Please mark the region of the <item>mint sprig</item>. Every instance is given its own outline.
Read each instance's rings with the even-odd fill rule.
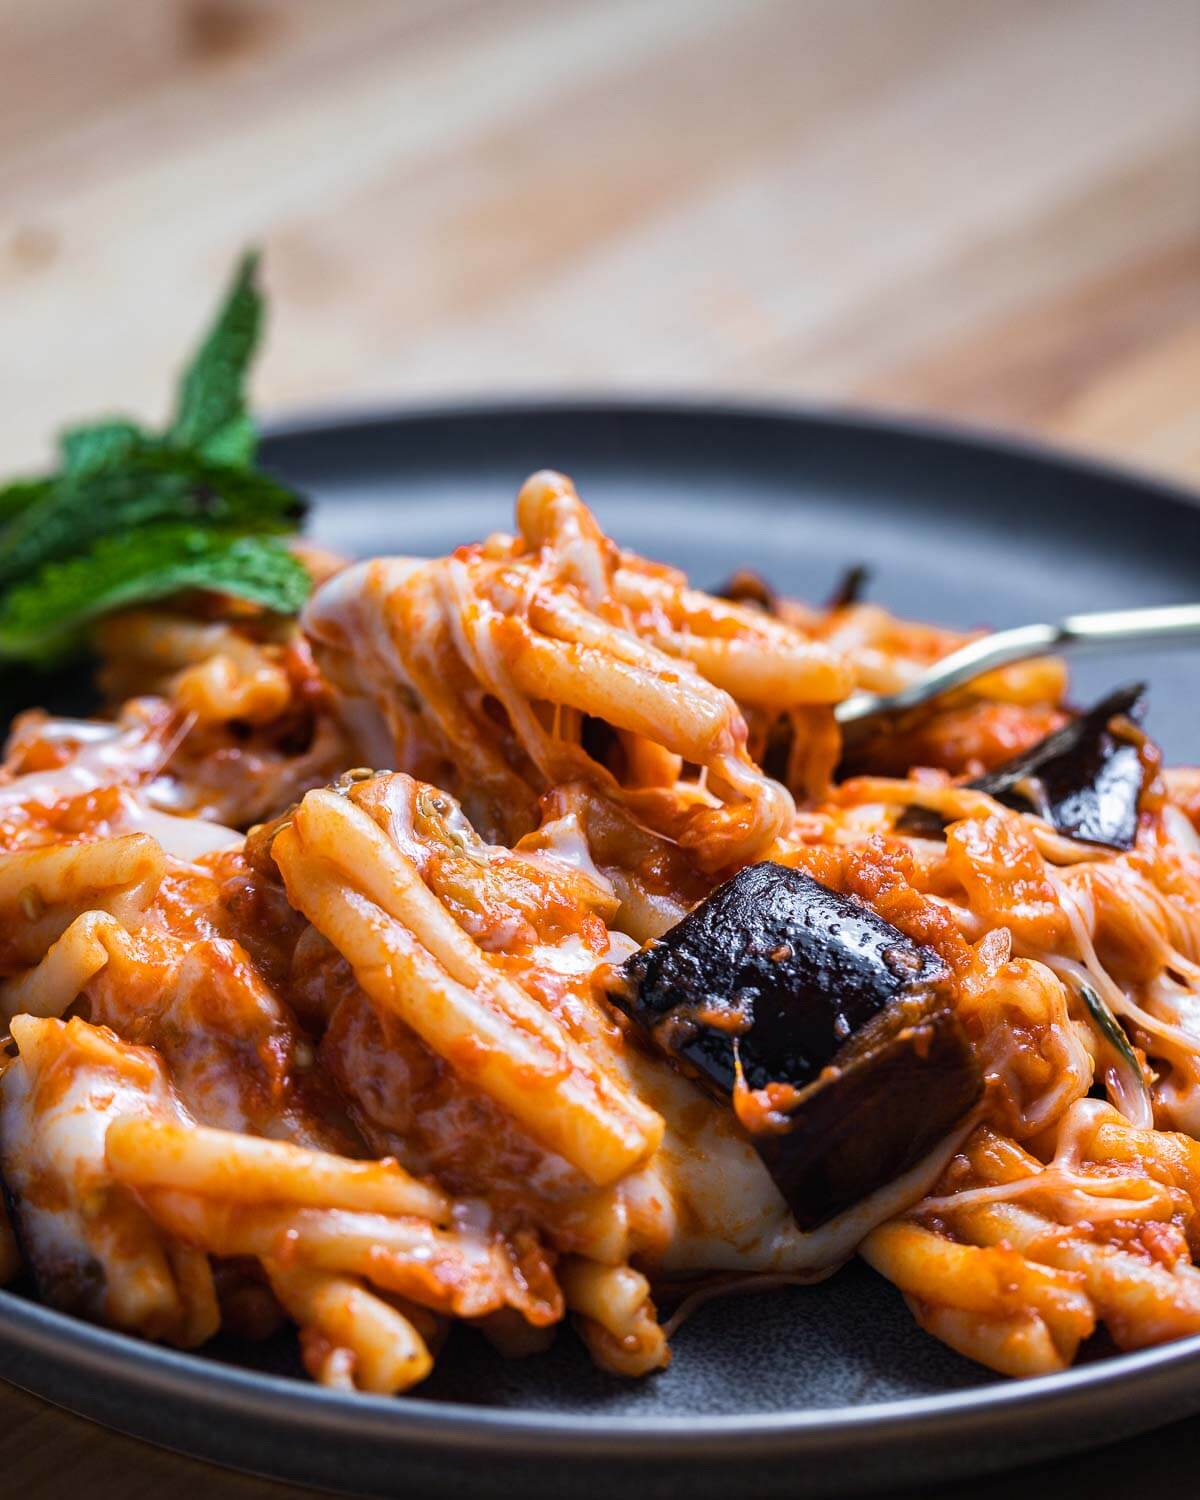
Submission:
[[[53,485],[53,480],[48,478],[34,478],[14,480],[0,487],[0,523],[49,494]]]
[[[105,536],[74,557],[45,565],[35,580],[8,589],[0,600],[0,658],[41,665],[56,664],[84,641],[87,627],[103,614],[196,588],[233,594],[282,613],[298,613],[312,585],[307,571],[278,539],[226,530],[209,530],[179,522],[163,522],[118,536]]]
[[[175,414],[166,438],[174,447],[194,449],[215,462],[243,466],[250,464],[255,456],[256,436],[247,408],[244,391],[245,378],[258,345],[263,319],[263,300],[257,288],[258,255],[253,251],[243,256],[218,316],[184,373],[180,383]]]
[[[128,419],[112,417],[66,429],[59,437],[60,464],[55,473],[0,486],[0,661],[40,663],[60,660],[86,643],[86,626],[104,613],[188,589],[217,590],[251,600],[274,612],[297,613],[311,584],[305,569],[276,538],[299,527],[305,509],[301,496],[255,467],[256,435],[247,404],[245,383],[263,325],[263,300],[257,284],[258,257],[244,255],[213,322],[180,377],[172,418],[164,432],[155,433]]]
[[[45,563],[71,556],[101,537],[160,520],[173,519],[267,533],[294,531],[304,511],[298,495],[262,472],[211,463],[192,450],[167,448],[140,439],[119,461],[78,475],[65,470],[48,493],[30,503],[0,529],[0,589],[14,583]]]
[[[63,478],[82,479],[117,468],[130,453],[150,440],[134,422],[118,418],[66,429],[59,436]]]

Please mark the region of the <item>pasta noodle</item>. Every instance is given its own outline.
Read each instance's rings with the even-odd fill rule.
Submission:
[[[1128,837],[1085,835],[1056,812],[1052,779],[1036,769],[1006,782],[1005,767],[1081,731],[1056,660],[1013,666],[956,692],[882,742],[843,746],[832,709],[855,689],[894,690],[967,639],[849,599],[817,611],[741,577],[720,597],[610,541],[563,475],[539,473],[519,491],[516,528],[435,559],[318,560],[323,581],[299,622],[183,599],[110,617],[96,632],[107,717],[87,722],[28,712],[12,727],[0,791],[0,1159],[11,1215],[0,1213],[0,1282],[28,1273],[50,1303],[140,1336],[194,1349],[219,1331],[263,1337],[290,1320],[310,1375],[335,1389],[395,1395],[426,1379],[455,1320],[514,1358],[542,1351],[566,1318],[605,1370],[641,1378],[670,1362],[669,1332],[711,1295],[825,1278],[856,1252],[900,1290],[921,1327],[957,1351],[1011,1377],[1064,1370],[1099,1330],[1124,1349],[1200,1331],[1200,771],[1168,769],[1122,709],[1098,724],[1132,788]],[[764,989],[717,982],[725,948],[697,960],[686,936],[759,866],[880,939],[891,991],[865,1024],[852,1019],[856,957],[815,1001],[792,974],[786,1017],[836,999],[837,1050],[798,1084],[764,1071],[754,1052]],[[936,1091],[904,1091],[903,1068],[936,1065],[969,1078],[961,1108],[926,1140]],[[703,1001],[651,1010],[651,970],[676,958]],[[874,1088],[902,1114],[921,1149],[885,1156]],[[736,961],[788,967],[796,944],[745,941]],[[835,1105],[841,1085],[860,1090],[849,1132]],[[879,1041],[895,1005],[904,1023]]]
[[[135,1188],[173,1187],[234,1202],[280,1201],[309,1206],[424,1217],[439,1225],[449,1222],[450,1204],[444,1195],[412,1178],[393,1161],[354,1161],[280,1142],[241,1134],[147,1119],[126,1118],[115,1120],[105,1134],[106,1160],[115,1177]]]
[[[349,1355],[348,1375],[354,1389],[380,1394],[395,1394],[421,1381],[430,1372],[433,1362],[423,1338],[406,1316],[369,1292],[360,1281],[267,1260],[266,1267],[271,1286],[289,1315],[300,1325],[307,1366],[321,1380],[340,1351]]]

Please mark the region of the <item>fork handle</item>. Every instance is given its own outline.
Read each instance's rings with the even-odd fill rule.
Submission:
[[[1185,641],[1200,637],[1200,604],[1183,604],[1148,608],[1087,613],[1065,617],[1059,626],[1060,644],[1065,647],[1093,647],[1150,641]]]
[[[1064,650],[1098,650],[1153,641],[1182,642],[1200,639],[1200,603],[1070,615],[1057,624],[1028,625],[989,634],[952,653],[900,691],[884,695],[863,692],[855,693],[834,708],[835,717],[843,727],[880,713],[902,713],[997,668]]]

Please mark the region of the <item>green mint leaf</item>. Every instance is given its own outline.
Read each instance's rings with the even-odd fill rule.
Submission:
[[[297,494],[270,477],[256,471],[212,463],[192,453],[156,446],[144,446],[128,450],[120,463],[113,469],[63,475],[0,527],[0,588],[16,583],[47,562],[66,558],[102,536],[168,519],[182,520],[257,533],[296,530],[305,507]]]
[[[244,386],[247,373],[257,345],[262,324],[263,302],[256,283],[259,256],[253,251],[243,256],[213,324],[181,377],[176,413],[165,437],[173,446],[197,449],[208,456],[225,462],[247,464],[253,460],[255,448],[253,430],[249,423]]]
[[[109,419],[66,429],[59,435],[59,446],[62,459],[62,470],[65,475],[81,477],[115,468],[134,450],[148,441],[145,435],[133,422],[122,419]]]
[[[63,658],[82,645],[88,624],[107,612],[194,589],[223,592],[247,599],[281,614],[297,614],[311,590],[311,577],[279,539],[203,528],[177,522],[162,522],[117,536],[106,536],[68,560],[48,563],[34,577],[8,590],[0,601],[0,660],[44,665]]]
[[[52,491],[53,479],[49,477],[14,480],[0,487],[0,525],[23,510],[44,499]]]
[[[203,444],[200,451],[207,460],[213,463],[245,469],[252,467],[257,447],[257,433],[254,423],[247,412],[242,412],[212,434]]]
[[[292,490],[253,468],[257,440],[243,389],[262,325],[263,303],[256,284],[257,255],[243,256],[216,317],[181,378],[174,415],[165,435],[150,434],[122,417],[68,427],[59,437],[60,465],[56,474],[18,480],[0,488],[0,663],[37,665],[58,662],[85,643],[88,624],[103,613],[191,588],[233,593],[284,613],[297,613],[311,585],[304,567],[273,537],[297,529],[305,504]]]

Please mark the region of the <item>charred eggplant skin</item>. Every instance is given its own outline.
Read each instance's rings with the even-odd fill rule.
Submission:
[[[872,569],[864,563],[857,563],[846,568],[840,577],[825,604],[826,611],[834,611],[851,607],[861,602],[872,576]]]
[[[935,952],[913,942],[861,901],[832,892],[804,872],[771,862],[746,867],[714,892],[672,930],[625,961],[610,995],[678,1066],[718,1097],[728,1099],[741,1080],[752,1091],[777,1083],[790,1086],[769,1127],[750,1137],[803,1229],[818,1225],[917,1163],[969,1110],[982,1091],[982,1078],[948,999],[946,967]]]
[[[953,1010],[932,994],[922,1004],[904,1002],[894,1005],[805,1092],[788,1113],[788,1129],[751,1136],[754,1144],[802,1230],[814,1229],[914,1167],[966,1117],[983,1093],[983,1077]]]
[[[740,605],[756,608],[769,615],[776,615],[778,611],[778,596],[770,583],[761,575],[749,568],[740,568],[712,590],[715,596]]]
[[[1096,705],[1013,760],[972,782],[971,786],[1018,810],[1044,811],[1057,831],[1071,838],[1124,851],[1133,847],[1137,830],[1140,799],[1147,773],[1139,744],[1112,731],[1112,720],[1124,718],[1139,725],[1144,713],[1145,684],[1134,684],[1114,691]],[[1029,793],[1036,788],[1043,800],[1039,808]]]
[[[1136,837],[1140,802],[1147,770],[1138,744],[1113,732],[1112,720],[1124,718],[1137,727],[1144,713],[1144,684],[1135,684],[1114,691],[1099,703],[1013,759],[967,784],[1017,811],[1042,813],[1061,835],[1122,851],[1132,848]],[[896,832],[936,839],[945,829],[945,820],[929,808],[909,807],[896,824]]]
[[[691,1066],[712,1091],[726,1096],[733,1091],[736,1076],[735,1045],[745,1085],[754,1090],[773,1082],[802,1087],[812,1082],[848,1040],[896,998],[946,977],[946,970],[933,950],[917,946],[863,903],[834,893],[801,870],[765,862],[746,867],[726,882],[665,935],[632,955],[621,968],[626,987],[613,997],[673,1055]]]
[[[739,604],[753,606],[773,616],[779,613],[779,597],[773,587],[763,576],[748,568],[741,568],[712,590],[715,596]],[[847,566],[838,578],[824,606],[829,612],[850,607],[860,602],[872,575],[872,569],[863,562]]]

